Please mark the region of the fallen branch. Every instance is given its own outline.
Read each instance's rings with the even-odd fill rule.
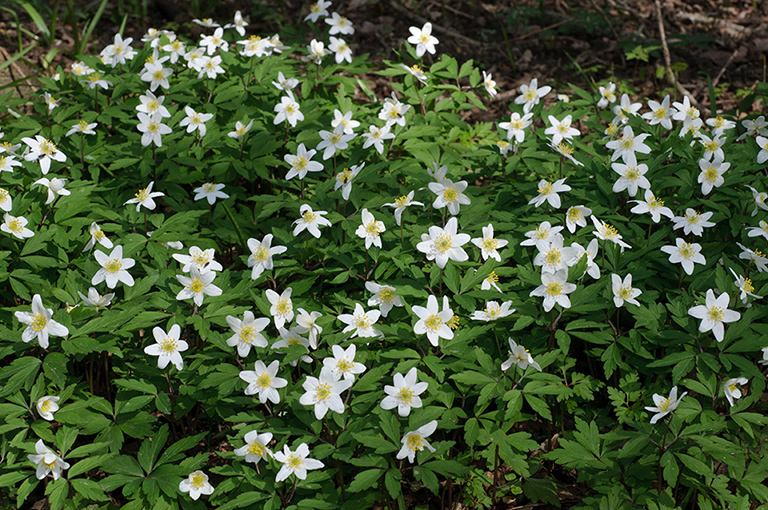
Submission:
[[[659,28],[660,36],[667,74],[669,78],[681,94],[688,97],[692,104],[698,107],[699,103],[685,87],[680,84],[675,73],[672,71],[671,60],[665,32],[660,0],[655,0],[656,12]]]

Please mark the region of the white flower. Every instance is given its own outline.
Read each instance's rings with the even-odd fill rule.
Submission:
[[[279,90],[286,92],[291,91],[299,84],[299,80],[295,78],[286,78],[281,70],[278,74],[277,81],[272,81],[272,85],[276,87]]]
[[[196,194],[193,200],[197,201],[204,198],[208,201],[209,205],[213,205],[218,198],[224,199],[229,198],[229,195],[221,191],[225,186],[224,184],[208,182],[192,191]]]
[[[612,123],[616,124],[620,123],[625,125],[629,120],[629,115],[636,115],[642,106],[640,102],[632,103],[629,97],[625,92],[620,99],[620,104],[613,107],[613,112],[616,117]]]
[[[277,114],[273,122],[276,126],[286,120],[289,122],[292,127],[295,127],[298,121],[304,121],[304,116],[300,110],[300,106],[295,100],[291,92],[288,92],[288,95],[281,98],[281,102],[274,107],[274,110]]]
[[[202,471],[198,470],[191,473],[186,480],[182,480],[179,484],[179,490],[182,492],[189,492],[190,497],[194,500],[197,500],[201,494],[208,495],[212,494],[214,492],[214,488],[208,481],[208,476]]]
[[[759,363],[763,365],[768,365],[768,347],[766,347],[761,349],[763,358],[762,360],[759,360]]]
[[[162,64],[158,62],[159,63],[149,63],[145,64],[144,72],[141,76],[141,80],[150,82],[150,91],[154,92],[158,86],[168,90],[170,86],[167,78],[173,73],[173,70],[169,68],[164,68]]]
[[[406,195],[401,196],[396,199],[394,203],[390,203],[384,204],[384,206],[393,207],[395,208],[394,215],[398,226],[401,224],[402,214],[407,206],[414,205],[418,205],[422,206],[425,204],[413,200],[414,194],[413,190]]]
[[[310,5],[310,14],[305,17],[303,21],[311,21],[315,24],[321,16],[329,16],[329,13],[327,9],[331,5],[331,1],[322,0],[318,0]]]
[[[509,122],[501,122],[498,126],[502,129],[507,130],[507,140],[512,141],[513,137],[518,145],[524,141],[525,134],[524,130],[531,125],[533,113],[529,112],[521,117],[517,111],[511,114]]]
[[[147,91],[144,95],[139,96],[140,104],[136,106],[136,111],[147,114],[150,117],[163,119],[161,118],[171,117],[171,115],[167,108],[163,106],[164,96],[155,96],[151,91]]]
[[[309,340],[299,334],[300,327],[297,326],[288,330],[282,326],[277,329],[281,339],[272,345],[272,349],[281,349],[296,345],[300,345],[304,347],[305,350],[308,354],[310,347]],[[299,358],[306,363],[312,363],[313,358],[307,355],[303,355]],[[290,362],[291,366],[296,366],[298,363],[298,359],[295,359]]]
[[[696,119],[699,119],[700,113],[698,109],[691,105],[690,100],[688,96],[684,96],[682,103],[674,101],[673,106],[677,111],[673,114],[673,119],[678,121],[689,122]]]
[[[134,198],[130,199],[123,204],[126,205],[136,203],[136,211],[138,212],[141,206],[143,206],[150,210],[155,210],[156,205],[153,199],[165,195],[161,192],[152,192],[152,188],[154,184],[153,180],[146,188],[140,189],[135,193]]]
[[[768,136],[768,122],[766,122],[765,117],[762,115],[753,120],[746,119],[742,121],[742,125],[747,131],[741,135],[736,140],[740,141],[746,138],[747,136],[754,137],[758,135],[764,136]]]
[[[287,180],[297,176],[301,180],[305,178],[308,172],[321,172],[324,168],[322,163],[311,161],[312,157],[316,154],[316,151],[311,149],[307,150],[302,142],[297,146],[297,155],[284,155],[284,161],[292,166],[285,177]]]
[[[564,308],[570,308],[571,304],[568,294],[576,290],[576,284],[567,283],[568,269],[562,269],[554,273],[542,273],[541,278],[542,284],[531,292],[529,296],[536,296],[544,298],[543,304],[545,312],[549,312],[553,308],[556,303],[561,305]]]
[[[37,338],[40,346],[46,350],[49,344],[48,337],[51,336],[63,337],[69,334],[68,328],[53,320],[52,319],[53,311],[43,306],[41,298],[39,294],[35,294],[32,299],[31,312],[26,312],[16,311],[14,314],[21,323],[28,325],[22,334],[22,342],[29,343],[32,339]]]
[[[109,293],[102,295],[98,292],[96,288],[90,286],[87,297],[78,291],[78,294],[83,301],[84,306],[90,306],[95,308],[106,307],[110,305],[112,300],[116,294],[112,293]]]
[[[145,353],[152,356],[158,356],[158,368],[163,369],[171,362],[178,370],[182,370],[183,366],[183,360],[180,353],[188,349],[188,345],[186,341],[180,339],[181,329],[178,324],[174,324],[166,333],[161,327],[156,327],[152,330],[156,343],[143,348]]]
[[[192,21],[197,24],[205,28],[216,28],[220,27],[220,24],[209,18],[204,18],[202,19],[193,19]]]
[[[732,268],[730,270],[735,279],[735,284],[741,292],[740,297],[742,303],[747,303],[747,296],[751,296],[754,298],[759,299],[763,297],[756,295],[753,292],[755,289],[750,279],[739,276],[738,277]]]
[[[435,209],[440,209],[446,206],[450,214],[455,215],[459,213],[460,205],[469,205],[472,201],[463,193],[469,184],[465,181],[460,181],[455,183],[449,179],[445,178],[435,182],[428,183],[428,187],[432,192],[436,194],[436,198],[432,204]]]
[[[707,119],[706,124],[713,128],[712,131],[713,136],[719,136],[724,135],[726,130],[734,129],[737,123],[731,120],[727,120],[720,116],[711,118]]]
[[[94,256],[101,267],[93,277],[91,281],[92,285],[96,285],[104,281],[110,289],[114,289],[119,281],[130,287],[134,285],[134,278],[126,271],[135,265],[134,259],[130,258],[123,258],[123,247],[119,245],[114,247],[109,256],[103,252],[98,250],[94,251]]]
[[[275,322],[276,328],[281,328],[287,322],[289,322],[293,319],[294,315],[293,307],[291,299],[292,287],[287,287],[281,295],[270,289],[265,290],[267,298],[271,305],[270,310]]]
[[[414,333],[418,335],[427,334],[428,339],[432,345],[437,347],[439,342],[439,338],[452,339],[454,335],[448,323],[453,317],[453,313],[451,309],[447,308],[440,312],[437,298],[433,295],[429,295],[426,307],[416,306],[412,306],[412,311],[419,319],[414,326]]]
[[[500,306],[497,301],[490,301],[486,302],[486,307],[482,310],[478,310],[474,312],[471,318],[474,320],[479,320],[488,322],[497,320],[508,316],[515,312],[515,309],[510,309],[512,302],[511,300],[503,302]]]
[[[653,399],[655,406],[646,406],[645,409],[652,412],[657,413],[651,418],[650,423],[655,424],[660,419],[672,412],[678,407],[679,403],[687,394],[685,391],[678,399],[677,394],[677,386],[674,386],[671,390],[670,394],[668,398],[658,394],[653,394]]]
[[[89,134],[93,135],[97,133],[93,129],[97,127],[99,123],[89,123],[86,121],[82,120],[75,124],[74,124],[70,130],[66,134],[66,136],[71,136],[72,134],[79,133],[84,135]]]
[[[635,136],[631,126],[625,126],[620,139],[609,141],[605,147],[614,151],[611,157],[611,161],[615,161],[621,157],[624,162],[631,166],[635,166],[636,162],[636,158],[635,153],[638,152],[642,154],[649,154],[652,150],[643,141],[651,135],[647,133],[640,134]]]
[[[680,263],[687,275],[693,274],[695,263],[706,264],[706,259],[701,253],[701,245],[694,243],[688,243],[680,238],[675,238],[676,246],[666,245],[661,248],[661,251],[670,255],[669,262],[674,263]]]
[[[0,225],[0,230],[10,234],[22,240],[34,236],[34,234],[30,229],[26,228],[28,221],[26,218],[20,216],[16,217],[6,213],[4,215],[4,221],[2,225]]]
[[[355,165],[348,168],[345,168],[338,172],[335,178],[334,190],[342,189],[342,197],[346,200],[348,200],[351,192],[352,181],[364,167],[366,163],[362,163],[359,165]]]
[[[320,238],[321,234],[318,226],[331,226],[331,222],[323,216],[327,214],[327,211],[313,211],[311,207],[307,204],[303,204],[300,208],[301,217],[292,223],[296,225],[293,232],[294,237],[306,229],[314,238]]]
[[[609,82],[607,86],[599,86],[599,92],[601,97],[597,104],[598,108],[605,108],[610,104],[616,102],[617,99],[615,93],[616,86],[613,82]]]
[[[714,187],[720,187],[724,182],[722,174],[730,168],[730,163],[723,162],[723,156],[718,154],[709,162],[705,157],[699,160],[700,173],[698,177],[698,181],[702,187],[702,194],[706,195],[710,193]]]
[[[575,250],[574,260],[571,261],[570,265],[576,265],[583,256],[587,256],[587,267],[584,274],[589,274],[594,279],[600,279],[600,269],[594,261],[598,251],[598,239],[592,239],[586,249],[577,243],[572,243],[571,247]],[[584,276],[582,275],[579,279]]]
[[[563,226],[552,227],[549,221],[544,221],[534,230],[526,232],[525,235],[526,239],[519,244],[522,246],[535,246],[542,242],[548,242],[556,234],[563,230]]]
[[[584,227],[587,225],[585,218],[593,213],[591,209],[582,205],[570,207],[566,212],[566,226],[571,233],[575,232],[577,226]]]
[[[748,237],[755,237],[762,236],[768,240],[768,223],[764,220],[760,220],[757,227],[749,227],[747,232]]]
[[[481,290],[489,290],[493,287],[497,292],[502,292],[497,284],[498,280],[498,276],[493,270],[481,283]]]
[[[286,252],[287,248],[284,246],[276,246],[272,247],[271,244],[273,238],[273,234],[266,234],[261,242],[254,238],[248,239],[247,244],[251,252],[247,263],[249,267],[253,267],[251,277],[254,280],[258,278],[264,270],[271,270],[273,266],[272,256]]]
[[[198,113],[188,106],[185,106],[185,113],[188,115],[179,123],[179,127],[187,126],[187,133],[191,133],[196,130],[198,130],[201,137],[204,137],[206,133],[206,127],[205,122],[213,118],[213,114]]]
[[[468,260],[468,254],[460,247],[470,241],[470,236],[467,234],[457,234],[457,227],[458,221],[455,217],[451,217],[446,224],[445,228],[434,226],[429,227],[429,233],[421,235],[422,242],[417,244],[417,250],[426,254],[427,260],[434,260],[439,268],[444,268],[448,260],[463,261]]]
[[[380,234],[386,230],[383,222],[375,220],[375,217],[365,208],[363,208],[361,214],[362,224],[357,228],[356,233],[357,236],[365,239],[365,248],[369,249],[372,244],[380,248],[382,247],[382,243]]]
[[[509,359],[502,363],[501,368],[504,371],[508,370],[513,364],[519,367],[522,371],[526,370],[528,366],[532,366],[537,370],[541,372],[542,370],[539,364],[535,362],[529,352],[522,345],[518,345],[515,341],[508,337],[508,341],[510,346],[511,355]]]
[[[233,316],[226,316],[226,321],[235,334],[227,340],[227,345],[233,347],[237,346],[238,355],[242,357],[247,357],[252,346],[262,347],[266,347],[270,344],[261,333],[269,324],[270,320],[266,318],[255,318],[253,313],[249,310],[244,312],[243,321]]]
[[[329,35],[340,34],[347,35],[351,35],[355,33],[355,30],[350,20],[343,16],[340,16],[338,13],[334,12],[323,21],[330,26]]]
[[[113,68],[118,64],[124,65],[126,60],[132,60],[137,53],[130,45],[133,39],[131,38],[122,39],[121,35],[118,32],[114,37],[114,42],[103,49],[101,55],[105,57],[106,63],[111,65]]]
[[[21,162],[16,160],[14,155],[9,155],[7,156],[0,156],[0,172],[5,171],[13,173],[13,167],[19,167],[24,165]],[[1,146],[0,148],[0,155],[4,152]]]
[[[214,260],[215,252],[213,248],[203,250],[196,246],[189,248],[189,255],[177,254],[173,254],[173,258],[182,264],[182,272],[189,272],[193,266],[197,268],[200,273],[204,273],[210,271],[223,271],[223,266]]]
[[[295,330],[299,333],[308,333],[308,340],[312,349],[317,349],[318,347],[319,336],[324,329],[316,323],[317,319],[323,315],[319,312],[315,311],[309,313],[302,308],[297,308],[298,314],[296,317],[296,325]]]
[[[563,178],[551,183],[543,179],[539,181],[538,190],[539,194],[528,202],[529,205],[534,205],[538,207],[546,201],[551,207],[558,208],[561,206],[561,200],[558,194],[559,192],[570,191],[572,187],[564,184],[565,178]]]
[[[383,334],[373,326],[382,314],[379,310],[371,310],[366,312],[360,304],[356,302],[353,314],[340,314],[337,319],[347,325],[341,332],[346,333],[354,331],[350,338],[357,336],[362,338],[377,337],[383,337]]]
[[[242,15],[240,10],[235,12],[233,23],[224,26],[225,29],[230,28],[235,28],[238,33],[241,37],[245,35],[245,28],[248,24],[244,19]]]
[[[394,386],[385,385],[384,390],[387,395],[382,401],[380,405],[382,409],[389,410],[393,409],[397,407],[399,416],[404,417],[408,416],[412,408],[422,408],[422,401],[419,395],[428,389],[428,382],[417,382],[418,375],[416,366],[409,370],[405,376],[399,373],[394,374]]]
[[[756,266],[759,272],[768,271],[768,260],[762,252],[758,250],[752,250],[739,243],[736,244],[743,250],[739,255],[740,259],[752,261]]]
[[[337,64],[341,64],[343,61],[352,62],[352,53],[351,49],[347,43],[343,39],[330,36],[330,43],[328,47],[329,50],[334,52],[335,60]]]
[[[642,118],[646,120],[651,126],[661,124],[664,128],[668,130],[672,129],[670,105],[670,96],[666,95],[661,104],[653,100],[649,100],[648,104],[652,111],[643,114]]]
[[[755,208],[751,215],[754,216],[757,214],[758,208],[768,211],[768,204],[766,204],[766,200],[768,200],[768,193],[763,192],[759,192],[755,189],[747,185],[747,186],[752,192],[753,196],[753,200],[755,204]]]
[[[333,357],[328,357],[323,360],[323,366],[331,370],[333,375],[337,380],[343,377],[346,380],[354,380],[355,375],[363,373],[366,369],[364,365],[354,361],[356,353],[356,346],[352,344],[345,350],[336,344],[332,346]]]
[[[242,447],[234,450],[234,454],[238,456],[244,456],[246,462],[251,462],[257,465],[263,458],[266,462],[267,456],[273,457],[273,453],[269,450],[268,445],[272,440],[273,434],[269,432],[261,434],[254,430],[245,434],[244,439],[246,444]]]
[[[161,137],[172,132],[171,128],[165,124],[162,123],[158,117],[152,116],[142,113],[138,113],[139,123],[136,128],[142,133],[141,144],[146,147],[153,143],[158,147],[162,147],[162,141]]]
[[[612,189],[615,194],[626,189],[628,194],[633,197],[637,194],[638,188],[650,189],[650,182],[645,176],[649,167],[645,164],[637,164],[632,155],[629,164],[625,164],[616,162],[612,163],[612,169],[621,176],[614,184]]]
[[[44,91],[43,96],[43,101],[46,103],[48,111],[53,111],[56,107],[60,106],[60,101],[54,98],[50,93]]]
[[[305,480],[307,476],[307,470],[319,469],[324,467],[324,464],[319,460],[308,458],[309,453],[309,449],[306,443],[301,443],[293,453],[286,444],[282,452],[276,452],[273,456],[277,461],[283,464],[276,477],[276,483],[286,479],[293,473],[298,479]]]
[[[533,108],[533,107],[539,103],[540,99],[547,95],[552,90],[550,86],[544,86],[539,88],[537,78],[533,78],[529,85],[521,84],[520,89],[521,94],[515,98],[515,104],[523,104],[524,113],[529,113]]]
[[[427,442],[425,438],[434,433],[437,427],[437,420],[433,420],[415,431],[410,431],[401,439],[402,447],[395,458],[400,459],[407,458],[412,464],[415,460],[416,451],[422,451],[425,447],[431,452],[437,451]]]
[[[225,70],[221,67],[222,57],[218,55],[212,57],[208,56],[202,56],[199,61],[198,67],[198,80],[204,76],[205,76],[209,79],[216,79],[218,75],[225,74]]]
[[[616,274],[611,274],[612,284],[612,289],[614,296],[614,303],[617,308],[623,306],[624,302],[626,302],[640,307],[640,303],[635,298],[642,293],[639,289],[632,287],[632,274],[627,274],[623,281],[620,276]]]
[[[674,230],[682,228],[685,235],[691,234],[698,236],[702,236],[704,227],[712,227],[716,223],[707,221],[713,216],[712,212],[699,213],[691,208],[687,208],[686,211],[685,216],[681,217],[676,216],[672,218]]]
[[[593,233],[596,237],[603,240],[607,240],[619,245],[622,249],[627,248],[631,248],[631,246],[623,241],[622,242],[622,237],[614,227],[606,222],[603,222],[592,215],[591,218],[596,229]]]
[[[352,119],[352,113],[353,112],[349,111],[343,114],[340,110],[336,109],[334,111],[334,118],[331,122],[331,126],[335,128],[340,125],[342,125],[344,129],[343,133],[348,135],[354,133],[354,129],[360,126],[360,122],[356,121]]]
[[[215,30],[213,35],[202,35],[199,47],[206,47],[207,55],[213,55],[219,47],[223,53],[228,51],[228,43],[223,38],[223,27],[217,27]]]
[[[56,146],[53,142],[37,134],[34,139],[26,137],[21,140],[29,146],[29,151],[24,157],[26,161],[33,161],[38,160],[41,167],[41,171],[43,175],[47,174],[50,168],[51,160],[64,162],[68,159]]]
[[[323,42],[313,39],[310,43],[308,48],[309,52],[309,56],[316,65],[320,65],[323,57],[326,53]]]
[[[726,136],[716,136],[712,139],[702,133],[699,137],[699,141],[704,147],[703,159],[709,160],[714,157],[719,159],[721,163],[724,158],[724,151],[722,150],[722,146],[726,140]],[[768,155],[766,155],[763,162],[768,159]],[[760,158],[758,155],[758,163]]]
[[[107,90],[109,86],[113,85],[112,82],[102,78],[101,73],[96,72],[92,72],[87,75],[87,79],[80,81],[80,83],[87,86],[89,90],[94,90],[97,86]]]
[[[748,383],[748,379],[743,377],[733,378],[729,379],[724,383],[723,387],[725,396],[729,403],[731,407],[735,405],[735,399],[741,398],[742,393],[738,386],[742,386]]]
[[[715,337],[718,342],[722,341],[724,337],[724,323],[736,322],[741,316],[739,312],[728,309],[729,301],[729,297],[728,293],[723,293],[716,299],[713,289],[708,289],[706,294],[705,305],[699,305],[692,308],[688,311],[689,315],[702,320],[698,330],[703,333],[712,330]]]
[[[44,444],[42,439],[39,439],[35,445],[36,454],[31,454],[27,455],[28,459],[37,465],[35,476],[41,480],[51,473],[55,481],[61,476],[63,470],[69,469],[70,465],[57,455]]]
[[[404,305],[400,296],[395,294],[396,290],[393,286],[381,285],[371,281],[367,281],[365,284],[365,289],[374,294],[368,301],[368,306],[374,306],[378,305],[382,316],[387,317],[388,313],[394,306],[403,307]]]
[[[406,41],[416,46],[416,53],[417,57],[422,57],[426,51],[431,54],[435,54],[435,45],[439,43],[438,39],[431,35],[432,33],[432,23],[426,22],[421,29],[414,27],[408,27],[411,35]]]
[[[426,74],[423,71],[416,63],[410,67],[404,64],[400,64],[400,67],[404,69],[417,79],[423,84],[426,84],[427,78]]]
[[[573,136],[579,136],[580,134],[578,129],[571,127],[572,121],[572,115],[567,115],[561,122],[555,117],[549,114],[548,119],[551,125],[552,126],[545,130],[545,135],[551,135],[552,145],[557,145],[564,140],[571,140]]]
[[[36,405],[37,410],[39,415],[44,419],[48,421],[53,421],[54,417],[53,413],[60,409],[57,403],[60,399],[60,397],[54,396],[44,396],[37,400]]]
[[[383,105],[382,109],[379,113],[378,118],[382,120],[386,121],[386,126],[388,127],[395,123],[401,126],[405,126],[405,114],[412,106],[401,103],[395,96],[395,92],[393,92],[391,98],[386,98]]]
[[[384,147],[383,142],[385,140],[395,139],[395,135],[391,133],[388,124],[380,128],[371,124],[368,133],[363,133],[362,135],[365,139],[363,146],[363,150],[373,145],[379,154],[383,154]]]
[[[638,214],[650,213],[653,223],[659,223],[662,214],[671,220],[674,216],[674,215],[670,208],[666,207],[663,201],[654,196],[653,192],[649,189],[646,189],[644,193],[645,201],[636,200],[630,201],[637,204],[629,211],[633,213]]]
[[[338,151],[348,148],[348,142],[355,138],[356,134],[345,134],[345,128],[343,124],[337,124],[333,131],[321,130],[319,133],[321,141],[316,148],[318,151],[323,150],[323,159],[326,160],[330,158]]]
[[[576,258],[576,250],[572,247],[564,247],[564,237],[560,234],[556,234],[548,241],[542,241],[537,244],[537,248],[539,252],[534,259],[533,264],[536,266],[542,266],[542,273],[554,273],[562,269],[565,269],[579,260]]]
[[[208,271],[201,273],[195,264],[190,267],[190,276],[176,275],[177,280],[183,285],[182,290],[177,294],[176,299],[181,300],[192,298],[196,306],[201,306],[205,295],[214,297],[222,295],[222,289],[212,284],[216,276],[215,271]]]
[[[483,77],[483,83],[484,87],[488,94],[492,97],[496,96],[498,92],[496,89],[496,82],[492,78],[492,74],[482,71]]]
[[[343,414],[345,409],[344,404],[341,398],[341,393],[345,391],[351,387],[354,381],[346,378],[341,380],[335,376],[333,371],[330,367],[323,366],[321,370],[319,378],[308,376],[302,386],[306,392],[300,397],[299,402],[304,406],[314,405],[314,412],[316,419],[320,420],[324,417],[329,409],[339,414]]]
[[[10,195],[6,189],[0,187],[0,210],[7,211],[5,212],[10,212],[12,208],[12,199]]]
[[[508,244],[508,240],[498,239],[494,238],[494,229],[492,224],[488,224],[486,227],[482,227],[483,237],[472,239],[472,243],[481,249],[481,255],[484,261],[490,257],[500,262],[501,258],[497,250],[497,249],[502,248]]]
[[[238,377],[249,384],[245,390],[245,395],[251,395],[258,393],[260,402],[264,403],[268,400],[275,404],[280,403],[280,396],[277,389],[287,386],[287,380],[282,378],[276,377],[279,367],[279,363],[276,359],[268,367],[260,360],[255,362],[254,371],[241,371]]]
[[[243,122],[237,121],[236,123],[235,130],[228,133],[228,136],[234,139],[238,139],[242,137],[249,132],[253,124],[253,120],[251,120],[246,124],[241,123]]]

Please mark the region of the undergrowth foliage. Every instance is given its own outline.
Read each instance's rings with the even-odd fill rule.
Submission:
[[[0,502],[13,509],[47,497],[50,508],[365,508],[377,505],[403,509],[412,500],[483,507],[518,498],[558,505],[560,486],[581,486],[581,508],[749,508],[768,499],[764,389],[768,341],[765,307],[768,233],[765,174],[768,128],[763,118],[703,120],[690,102],[650,101],[646,111],[607,83],[597,95],[574,87],[556,102],[549,86],[526,85],[500,125],[466,122],[467,114],[497,93],[491,75],[439,53],[431,25],[413,27],[399,61],[380,71],[352,52],[353,26],[321,0],[306,19],[323,39],[289,45],[278,37],[249,36],[242,15],[225,28],[205,19],[200,40],[153,29],[140,42],[115,36],[115,44],[47,80],[31,114],[19,114],[25,102],[3,95],[0,208],[5,212],[0,243]],[[365,81],[370,72],[392,77],[392,96],[377,97]]]

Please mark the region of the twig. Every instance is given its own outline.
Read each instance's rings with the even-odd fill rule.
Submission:
[[[660,36],[665,63],[668,76],[679,92],[690,99],[694,106],[698,107],[699,103],[687,89],[679,83],[677,77],[672,70],[670,54],[666,38],[660,0],[655,0],[656,13],[659,27]]]
[[[734,59],[738,53],[738,49],[734,50],[715,78],[712,83],[713,88],[717,86],[726,69]]]

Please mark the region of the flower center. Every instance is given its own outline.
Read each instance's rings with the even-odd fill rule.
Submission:
[[[364,313],[361,315],[355,316],[355,324],[356,328],[361,329],[366,329],[370,327],[371,326],[371,322]]]
[[[285,107],[285,111],[290,115],[294,114],[297,110],[295,103],[290,103]],[[338,142],[338,139],[334,141],[334,144],[337,140]]]
[[[538,188],[538,193],[542,195],[547,195],[551,193],[552,193],[552,184],[548,182],[542,186]]]
[[[633,168],[628,168],[626,171],[625,178],[629,180],[634,181],[638,179],[642,175],[637,167],[631,167]]]
[[[452,329],[454,330],[458,328],[459,324],[459,320],[460,320],[458,316],[454,314],[451,318],[446,324]]]
[[[177,349],[178,344],[176,340],[171,338],[165,338],[161,343],[161,348],[165,353],[169,354],[174,353]]]
[[[647,203],[648,204],[650,208],[654,209],[659,208],[664,206],[664,201],[658,199],[654,196],[651,196]]]
[[[496,250],[498,245],[498,241],[496,239],[492,238],[488,238],[483,240],[482,245],[483,249],[490,252]]]
[[[699,117],[699,112],[695,107],[691,106],[686,111],[687,115],[688,115],[693,119],[695,119]]]
[[[571,156],[574,152],[574,148],[570,146],[563,142],[560,142],[557,147],[557,150],[564,155]]]
[[[425,321],[425,326],[430,329],[434,331],[439,330],[443,323],[443,321],[436,313],[427,317]]]
[[[548,228],[538,227],[534,233],[534,237],[541,240],[546,239],[549,235],[549,230]]]
[[[46,140],[44,140],[40,145],[40,151],[47,156],[49,156],[53,154],[57,151],[56,146],[55,144],[50,141]]]
[[[537,97],[537,91],[532,88],[528,88],[523,95],[526,101],[532,101],[536,99]]]
[[[98,230],[94,232],[93,236],[96,240],[100,240],[105,238],[106,237],[104,233],[101,229],[98,229]]]
[[[292,310],[292,304],[289,300],[283,299],[279,299],[276,308],[279,314],[284,315],[289,314]]]
[[[685,216],[689,224],[697,224],[700,220],[702,215],[695,211],[691,211],[693,212],[687,212]]]
[[[715,306],[708,310],[708,315],[710,320],[714,322],[722,322],[723,318],[723,308]]]
[[[255,328],[249,326],[241,329],[240,336],[240,340],[247,344],[251,344],[252,340],[256,333]]]
[[[633,288],[630,286],[623,286],[619,289],[618,296],[622,299],[623,299],[627,300],[632,298],[632,292]]]
[[[299,157],[295,160],[294,167],[295,169],[300,170],[305,170],[307,167],[308,162],[306,158],[304,157]]]
[[[271,385],[271,381],[272,379],[269,373],[261,373],[256,379],[256,386],[262,391],[268,389]]]
[[[0,188],[0,203],[4,203],[8,198],[9,196],[9,192],[8,194],[7,190],[3,189]],[[0,161],[0,166],[3,166],[1,165],[2,161]]]
[[[147,127],[148,130],[153,133],[157,133],[159,130],[159,123],[156,121],[151,121]]]
[[[308,210],[303,213],[302,217],[305,223],[312,223],[316,220],[317,214],[313,212]]]
[[[683,243],[679,250],[680,255],[687,259],[692,257],[695,255],[695,251],[690,243]]]
[[[156,81],[160,81],[165,79],[165,75],[163,71],[161,70],[156,70],[153,75],[153,79]]]
[[[86,121],[82,120],[78,123],[78,127],[81,131],[85,131],[87,129],[88,125],[88,124]]]
[[[419,39],[421,43],[426,44],[428,44],[430,41],[430,35],[426,34],[421,34],[420,39]]]
[[[89,75],[88,75],[87,79],[93,83],[94,83],[100,80],[101,78],[101,74],[96,72]]]
[[[379,296],[379,300],[383,303],[387,304],[391,304],[393,301],[395,296],[392,290],[384,288],[380,291]]]
[[[498,282],[499,279],[498,276],[493,270],[486,279],[489,283],[493,283]]]
[[[494,303],[493,305],[489,303],[484,310],[485,313],[491,318],[497,318],[500,314],[501,309],[499,305]]]
[[[615,123],[611,122],[606,129],[606,135],[611,136],[613,136],[618,130],[618,125]]]
[[[299,456],[295,454],[290,454],[286,461],[286,465],[290,468],[295,470],[300,468],[304,465],[303,459]]]
[[[152,99],[147,102],[146,107],[148,111],[154,111],[158,109],[159,105],[157,101],[153,99]]]
[[[395,200],[395,204],[398,208],[407,206],[410,201],[409,197],[407,195],[403,195]]]
[[[248,451],[249,454],[256,455],[263,458],[265,457],[266,449],[261,443],[256,442],[249,444]]]
[[[215,191],[216,185],[215,183],[205,183],[203,186],[204,191],[208,193]]]
[[[662,107],[659,108],[653,112],[653,116],[657,119],[662,119],[666,117],[666,109]]]
[[[204,485],[206,481],[204,477],[203,476],[199,474],[195,474],[192,478],[191,484],[194,488],[199,489]]]
[[[748,279],[745,279],[743,287],[743,290],[747,292],[752,292],[754,291],[754,287],[751,282],[751,280],[747,278]]]
[[[41,412],[48,412],[51,407],[51,402],[50,400],[46,400],[41,404],[40,408]]]
[[[669,399],[667,398],[663,398],[658,406],[658,409],[662,411],[666,412],[668,408],[671,403]]]
[[[10,220],[8,224],[9,227],[11,231],[16,232],[21,232],[24,228],[22,223],[20,219],[19,218],[15,218],[11,220]]]
[[[196,278],[192,280],[188,287],[189,290],[196,294],[203,292],[204,288],[204,284],[201,280]]]
[[[344,373],[348,373],[352,371],[353,365],[351,362],[346,359],[340,359],[337,364],[337,368],[340,372]]]
[[[557,282],[551,282],[547,284],[547,287],[546,291],[548,295],[553,296],[558,296],[562,294],[563,286],[563,285]]]
[[[605,238],[609,239],[613,239],[619,237],[618,231],[611,225],[604,222],[603,227],[603,232],[602,232]]]
[[[350,182],[352,178],[352,173],[348,168],[344,168],[342,171],[337,174],[337,180],[345,184]],[[333,142],[334,143],[339,140],[338,139]]]
[[[48,320],[43,314],[37,313],[30,324],[30,326],[33,330],[37,332],[42,331],[46,326]]]
[[[121,270],[122,266],[122,264],[121,260],[117,259],[111,259],[107,261],[107,262],[104,266],[105,269],[110,273],[115,273]]]
[[[458,191],[452,188],[446,188],[443,194],[443,199],[447,202],[451,203],[457,200],[458,196]]]
[[[713,152],[717,150],[718,150],[719,146],[717,142],[715,141],[712,141],[704,143],[705,150],[708,152]]]
[[[710,182],[714,182],[719,178],[719,174],[717,170],[715,168],[709,167],[705,172],[705,179]]]
[[[262,262],[268,258],[268,250],[265,248],[260,246],[253,252],[251,256],[254,261],[258,263],[258,262]]]
[[[562,259],[562,254],[558,248],[552,248],[546,253],[545,257],[546,263],[552,265],[559,265]]]
[[[376,221],[372,221],[366,225],[366,232],[370,235],[377,237],[380,235],[380,231]]]
[[[418,450],[422,450],[424,445],[423,440],[420,434],[415,433],[411,433],[408,437],[406,441],[408,448],[415,451]]]
[[[322,401],[327,399],[331,396],[332,392],[332,388],[330,384],[326,383],[319,383],[316,389],[316,401]]]
[[[573,222],[580,220],[582,217],[582,215],[580,210],[575,208],[571,208],[568,212],[568,219]]]
[[[452,236],[444,233],[439,235],[437,239],[434,241],[436,250],[443,254],[451,248],[452,244]]]
[[[414,396],[414,392],[409,388],[401,388],[397,395],[397,396],[404,404],[409,405],[411,404]]]

